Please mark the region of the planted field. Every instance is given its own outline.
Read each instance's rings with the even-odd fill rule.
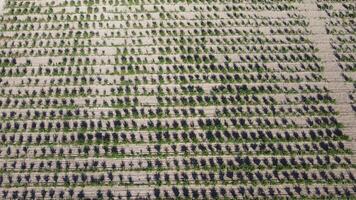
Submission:
[[[352,199],[356,197],[355,149],[356,123],[356,47],[355,23],[356,3],[351,0],[338,1],[326,0],[90,0],[0,0],[0,199],[193,199],[320,198]]]

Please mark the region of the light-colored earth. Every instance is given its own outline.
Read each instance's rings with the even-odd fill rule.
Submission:
[[[355,178],[356,125],[355,64],[355,52],[354,15],[356,4],[353,0],[251,1],[207,1],[203,0],[187,1],[57,0],[7,0],[0,0],[0,165],[0,198],[7,199],[29,198],[78,199],[85,197],[95,199],[200,199],[288,198],[356,199]]]

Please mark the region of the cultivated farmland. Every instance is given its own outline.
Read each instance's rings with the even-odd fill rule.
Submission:
[[[277,198],[352,199],[356,197],[355,141],[356,131],[356,41],[355,28],[356,2],[351,0],[0,0],[0,199],[236,199]]]

